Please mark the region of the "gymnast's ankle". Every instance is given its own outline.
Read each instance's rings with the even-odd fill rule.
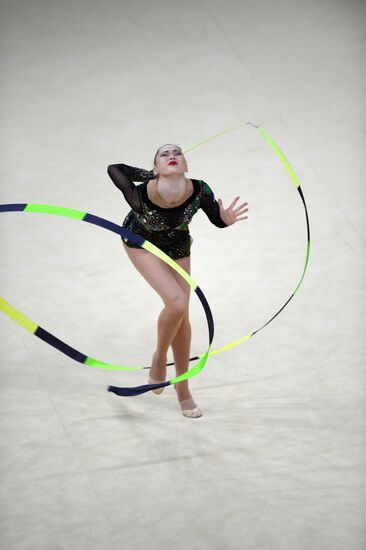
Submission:
[[[187,383],[184,383],[187,381],[183,381],[174,385],[175,391],[176,391],[179,403],[180,403],[187,400],[192,399],[192,397]]]
[[[158,351],[154,351],[150,369],[150,378],[161,381],[165,381],[166,377],[166,365],[167,359],[166,355],[159,356]]]

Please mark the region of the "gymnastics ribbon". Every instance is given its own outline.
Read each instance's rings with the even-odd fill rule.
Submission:
[[[190,358],[189,361],[199,360],[197,364],[183,374],[166,382],[158,384],[148,384],[131,388],[120,388],[109,386],[108,390],[120,395],[137,395],[158,388],[167,386],[195,376],[202,370],[209,356],[216,355],[234,347],[250,339],[278,316],[291,300],[302,284],[307,269],[310,252],[310,233],[309,220],[306,203],[299,182],[293,169],[282,150],[262,127],[257,126],[249,121],[223,131],[208,138],[185,150],[184,154],[203,144],[243,126],[250,125],[258,129],[261,134],[271,147],[287,171],[300,195],[305,211],[307,230],[307,247],[305,263],[302,275],[295,289],[281,308],[266,322],[256,330],[214,351],[210,351],[214,330],[213,318],[207,300],[193,279],[174,261],[152,244],[131,232],[109,221],[87,213],[67,208],[48,205],[19,204],[7,205],[0,205],[0,212],[13,211],[40,212],[61,215],[93,223],[123,236],[127,236],[132,241],[154,254],[173,267],[188,283],[198,296],[204,308],[209,329],[209,347],[205,353]],[[0,296],[0,309],[16,322],[48,343],[75,360],[89,366],[111,370],[136,370],[147,369],[151,367],[137,367],[119,366],[88,357],[63,342],[26,317],[7,302]],[[175,363],[168,363],[169,366]]]
[[[208,303],[202,291],[194,279],[173,260],[157,247],[140,236],[118,225],[103,218],[78,210],[58,206],[43,204],[20,203],[16,204],[0,204],[0,212],[33,212],[56,215],[77,219],[99,226],[126,238],[159,258],[180,274],[196,293],[204,309],[208,326],[209,345],[206,353],[201,356],[197,364],[183,374],[165,382],[134,387],[120,388],[109,385],[108,390],[118,395],[129,396],[138,395],[159,388],[175,384],[187,378],[197,375],[203,368],[207,360],[214,334],[214,324],[212,314]],[[144,367],[127,367],[114,365],[89,357],[70,346],[46,330],[17,310],[8,302],[0,296],[0,310],[11,318],[22,327],[76,361],[89,366],[113,370],[137,370]]]

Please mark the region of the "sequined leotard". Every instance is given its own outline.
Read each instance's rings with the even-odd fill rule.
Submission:
[[[132,209],[124,220],[122,226],[141,236],[154,244],[173,259],[183,258],[190,255],[190,250],[192,241],[188,226],[194,214],[201,208],[216,227],[227,227],[220,216],[219,206],[209,185],[201,180],[191,179],[193,186],[193,192],[190,197],[179,206],[168,208],[163,208],[150,201],[147,191],[148,180],[155,179],[154,172],[129,166],[125,164],[108,165],[108,173],[114,183],[122,192],[126,200]],[[140,248],[123,237],[123,241],[128,247]],[[133,181],[142,182],[139,186],[134,185]]]

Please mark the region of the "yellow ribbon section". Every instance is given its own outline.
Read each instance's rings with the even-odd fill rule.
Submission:
[[[0,297],[0,310],[2,311],[17,323],[27,330],[33,334],[37,331],[38,325],[14,308],[11,304],[7,302],[4,298]]]
[[[230,343],[220,348],[209,353],[209,356],[212,356],[228,350],[244,342],[250,338],[252,337],[253,333],[250,333],[245,336]],[[201,355],[198,356],[201,357]]]
[[[194,279],[178,264],[173,260],[166,254],[157,247],[151,243],[146,240],[141,247],[152,253],[156,256],[163,260],[166,264],[170,265],[173,269],[181,275],[181,276],[191,287],[194,291],[198,285]]]
[[[294,183],[297,189],[300,185],[296,175],[291,165],[281,149],[279,147],[262,127],[258,127],[258,129],[263,136],[270,145],[285,167],[286,170],[290,176]]]

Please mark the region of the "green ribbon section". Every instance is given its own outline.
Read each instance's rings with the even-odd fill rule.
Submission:
[[[77,219],[82,220],[87,213],[82,211],[68,208],[51,205],[45,204],[27,204],[26,209],[25,207],[24,212],[32,212],[43,213],[68,217]]]
[[[205,354],[201,357],[200,361],[196,364],[190,369],[184,373],[168,381],[172,384],[175,384],[189,378],[191,378],[195,376],[201,372],[204,366],[207,361],[209,354],[209,348]]]
[[[87,357],[83,364],[84,364],[91,367],[103,369],[108,370],[131,370],[131,371],[144,369],[144,367],[137,366],[139,367],[121,366],[115,365],[111,363],[100,361],[91,357]]]

